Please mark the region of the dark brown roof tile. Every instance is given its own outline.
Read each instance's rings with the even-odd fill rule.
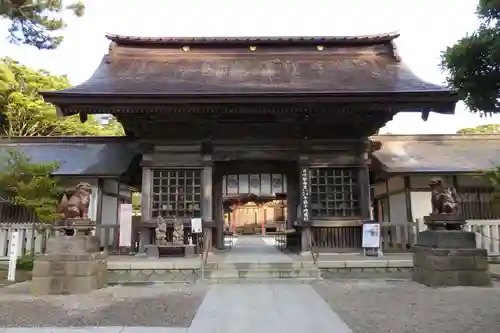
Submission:
[[[312,93],[351,94],[374,93],[450,93],[448,88],[426,82],[416,76],[404,63],[400,62],[394,49],[393,40],[398,34],[386,34],[373,36],[335,37],[273,37],[215,38],[156,38],[109,35],[113,45],[109,53],[89,80],[73,88],[62,91],[57,94],[157,94],[161,95],[192,94],[207,94]],[[247,48],[259,41],[267,43],[253,52]],[[180,46],[188,43],[192,48],[184,53]],[[239,47],[226,47],[230,42],[246,44]],[[316,46],[297,45],[311,40]],[[316,44],[326,42],[323,50],[318,50]],[[210,44],[209,49],[203,46],[198,44]]]
[[[122,45],[133,44],[160,44],[183,45],[228,45],[232,44],[259,45],[293,45],[316,44],[320,43],[325,44],[354,44],[390,42],[401,35],[396,32],[389,33],[349,36],[262,36],[230,37],[154,37],[132,36],[113,34],[106,34],[107,39]]]
[[[500,165],[500,135],[382,135],[371,137],[371,140],[381,142],[381,149],[375,152],[374,156],[382,165],[386,171],[395,173],[430,172],[441,173],[452,172],[478,172],[488,170]]]

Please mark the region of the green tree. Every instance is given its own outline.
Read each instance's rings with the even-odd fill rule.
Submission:
[[[14,204],[23,206],[35,213],[40,222],[47,223],[52,223],[58,215],[57,211],[58,201],[61,191],[58,186],[57,181],[51,175],[58,167],[57,163],[53,163],[37,164],[31,163],[30,158],[11,148],[7,153],[0,168],[0,189]]]
[[[3,19],[9,20],[11,24],[9,28],[9,41],[16,44],[24,44],[33,46],[39,49],[54,49],[58,47],[63,40],[63,36],[55,33],[68,26],[62,16],[68,12],[79,17],[83,16],[85,8],[82,1],[75,1],[68,5],[64,5],[62,0],[2,0],[0,3],[0,20]]]
[[[457,131],[457,134],[491,134],[500,133],[500,124],[489,124],[485,125],[481,125],[476,127],[470,128],[464,128]]]
[[[476,31],[460,40],[454,45],[448,48],[443,52],[441,65],[448,73],[447,81],[452,87],[457,89],[460,97],[466,104],[472,112],[477,112],[484,116],[499,112],[500,106],[500,0],[479,0],[476,13],[480,21],[480,26]]]
[[[89,116],[86,122],[82,123],[77,115],[68,117],[59,117],[54,106],[44,102],[43,97],[39,94],[39,90],[60,90],[71,86],[66,76],[55,76],[44,70],[35,70],[27,67],[10,58],[0,58],[0,136],[60,136],[64,135],[73,136],[124,135],[123,127],[114,119],[107,125],[101,125],[94,115]]]

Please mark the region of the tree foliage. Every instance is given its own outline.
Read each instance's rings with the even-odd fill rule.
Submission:
[[[82,1],[77,1],[73,2],[68,5],[64,5],[62,0],[4,0],[0,2],[0,19],[8,19],[11,23],[9,30],[9,40],[13,43],[30,45],[40,49],[54,49],[59,46],[64,37],[55,33],[66,27],[66,23],[62,16],[68,12],[80,18],[84,13],[85,8]]]
[[[476,13],[481,23],[478,29],[471,34],[466,36],[443,52],[441,65],[448,73],[447,79],[449,84],[458,91],[460,97],[466,104],[472,112],[477,112],[484,115],[500,112],[500,0],[479,0]]]
[[[3,164],[0,168],[0,189],[14,204],[21,205],[33,211],[41,222],[49,223],[53,222],[58,215],[57,211],[58,201],[61,191],[56,181],[51,175],[58,167],[58,163],[33,164],[28,157],[14,149],[7,151],[6,155],[3,159]]]
[[[491,134],[500,133],[500,124],[489,124],[485,125],[481,125],[476,127],[470,128],[464,128],[457,131],[457,134]]]
[[[27,67],[10,58],[0,58],[0,136],[58,136],[62,135],[73,136],[79,135],[86,136],[106,135],[115,136],[125,135],[122,127],[114,118],[106,125],[101,125],[94,116],[89,116],[85,123],[81,123],[78,116],[62,117],[57,116],[55,106],[44,102],[39,90],[60,90],[71,86],[66,76],[55,76],[44,70],[35,70]]]

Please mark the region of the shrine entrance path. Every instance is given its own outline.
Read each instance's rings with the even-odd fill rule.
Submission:
[[[324,333],[353,333],[350,329],[309,284],[293,283],[266,283],[256,284],[243,282],[235,284],[220,284],[211,286],[186,333],[252,333],[256,332],[265,333],[303,333],[307,332]],[[272,238],[255,236],[240,236],[223,262],[236,262],[245,263],[268,262],[272,263],[293,261],[290,257],[276,249]]]
[[[307,332],[324,333],[353,333],[350,329],[316,292],[310,284],[278,284],[274,283],[264,284],[230,284],[212,285],[186,333],[252,333],[256,332],[265,333],[303,333]]]
[[[274,237],[250,236],[240,236],[234,240],[234,244],[229,253],[224,259],[223,262],[253,263],[264,262],[272,263],[281,262],[292,262],[293,260],[287,255],[279,251],[274,244]]]

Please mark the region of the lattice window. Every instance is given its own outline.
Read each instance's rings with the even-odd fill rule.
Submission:
[[[353,168],[318,168],[314,169],[310,169],[310,214],[313,218],[330,217],[352,217],[360,215],[359,204],[359,190],[357,180],[358,170]]]
[[[155,218],[159,216],[168,218],[179,217],[201,217],[201,170],[153,170],[152,217]]]

